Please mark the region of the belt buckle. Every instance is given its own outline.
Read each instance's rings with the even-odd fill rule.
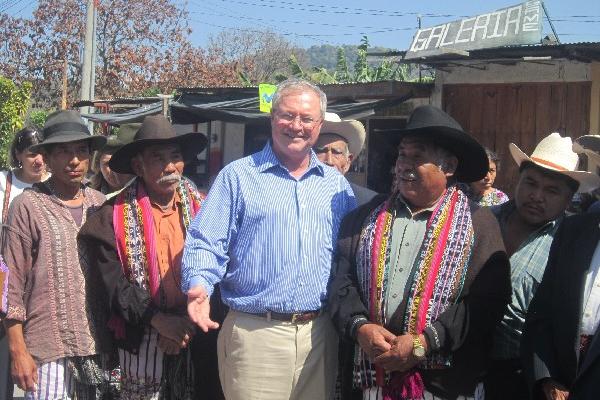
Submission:
[[[291,323],[295,324],[299,322],[300,322],[300,317],[301,319],[302,315],[301,313],[294,313],[292,314]]]

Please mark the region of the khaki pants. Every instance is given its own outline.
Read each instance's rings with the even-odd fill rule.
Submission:
[[[310,322],[302,324],[295,324],[272,320],[268,322],[266,318],[231,310],[227,316],[218,337],[219,374],[226,400],[329,400],[333,398],[337,368],[337,354],[338,338],[328,317],[321,316]]]

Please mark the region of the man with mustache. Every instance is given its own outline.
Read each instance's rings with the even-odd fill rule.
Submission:
[[[109,163],[111,169],[119,173],[134,174],[137,179],[104,205],[83,226],[79,236],[84,258],[98,272],[92,281],[103,289],[96,301],[106,300],[112,316],[108,323],[117,346],[122,373],[122,398],[137,399],[171,398],[176,399],[219,398],[218,379],[214,371],[209,385],[213,385],[214,393],[208,393],[211,387],[202,387],[203,393],[195,394],[194,376],[206,377],[216,369],[216,357],[212,357],[215,365],[208,370],[193,371],[191,363],[194,353],[196,328],[186,313],[186,296],[180,289],[180,272],[182,255],[187,226],[200,209],[204,199],[192,183],[183,177],[184,162],[192,159],[206,147],[207,139],[203,134],[193,133],[178,136],[169,121],[163,115],[146,117],[131,143],[125,145],[114,153]],[[201,350],[203,358],[215,353],[216,340],[209,340],[202,334],[200,339],[207,345]]]
[[[573,195],[579,190],[585,192],[597,186],[598,177],[583,171],[576,171],[579,156],[573,151],[571,138],[552,133],[539,142],[530,158],[513,143],[508,146],[513,158],[519,167],[519,177],[513,200],[492,208],[500,225],[505,246],[510,259],[511,269],[512,297],[504,312],[502,320],[495,332],[491,367],[485,380],[486,399],[520,399],[528,397],[527,383],[522,373],[520,357],[520,344],[526,315],[531,301],[543,277],[552,241]]]
[[[441,110],[432,106],[420,106],[413,111],[405,129],[385,132],[401,136],[392,195],[378,197],[349,214],[342,223],[330,292],[329,312],[340,335],[355,346],[354,362],[342,371],[343,398],[386,399],[463,399],[480,398],[482,385],[478,383],[487,362],[491,335],[510,296],[508,259],[501,242],[498,224],[489,209],[479,207],[468,199],[456,183],[478,181],[488,170],[487,156],[482,146],[466,133],[458,123]],[[353,386],[362,393],[349,390]]]

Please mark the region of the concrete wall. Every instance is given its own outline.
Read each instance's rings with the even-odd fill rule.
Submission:
[[[220,130],[223,140],[223,166],[235,160],[243,157],[244,151],[244,141],[245,125],[237,123],[220,123]]]
[[[469,62],[468,65],[447,67],[443,70],[437,70],[435,86],[432,95],[432,104],[441,107],[442,103],[442,88],[444,84],[482,84],[505,83],[534,82],[567,82],[592,81],[592,64],[563,60],[548,60],[535,62],[519,62],[514,65],[503,65],[478,61]],[[595,73],[599,75],[596,80],[600,79],[600,70]]]

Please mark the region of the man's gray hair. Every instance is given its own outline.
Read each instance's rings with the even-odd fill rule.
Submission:
[[[327,98],[325,93],[317,86],[305,80],[297,78],[290,78],[278,84],[272,99],[272,110],[277,110],[280,100],[285,92],[294,91],[304,91],[308,90],[318,95],[320,103],[321,118],[324,118],[327,107]]]

